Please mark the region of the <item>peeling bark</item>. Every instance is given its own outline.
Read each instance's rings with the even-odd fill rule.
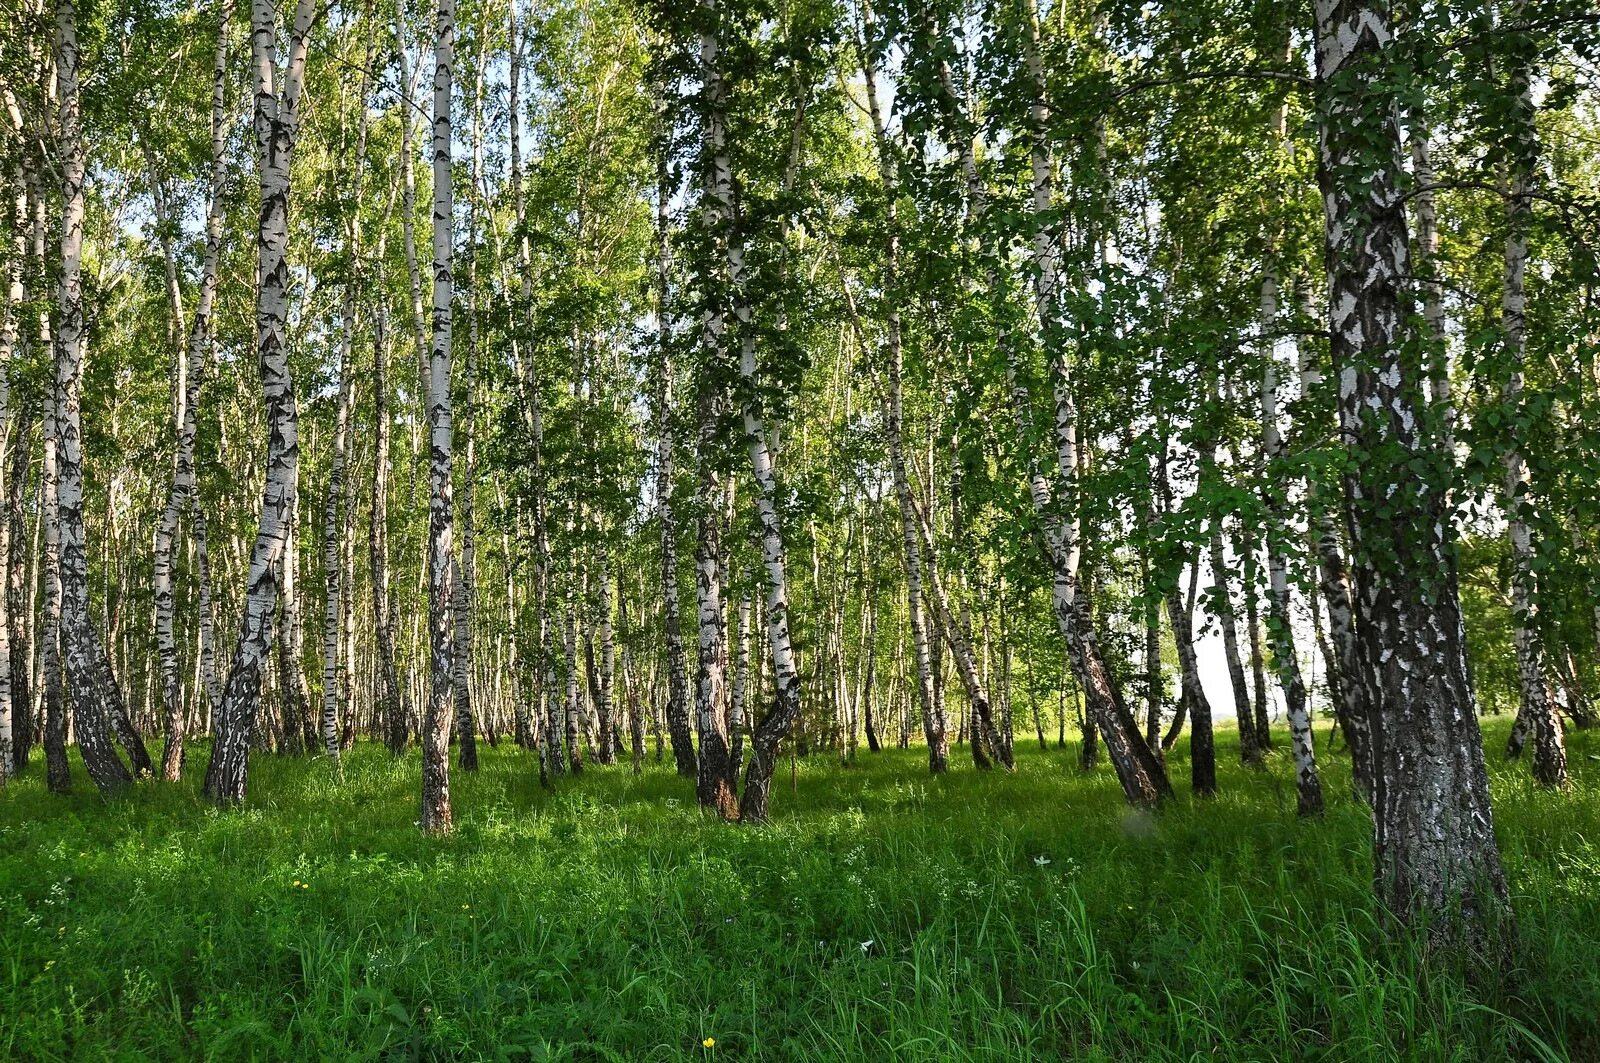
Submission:
[[[1506,886],[1493,829],[1482,743],[1467,673],[1447,496],[1450,480],[1423,397],[1425,376],[1407,344],[1408,240],[1398,185],[1401,167],[1393,83],[1386,68],[1392,37],[1386,5],[1370,0],[1316,0],[1320,186],[1324,196],[1332,353],[1340,381],[1340,428],[1359,460],[1345,476],[1346,517],[1357,562],[1353,578],[1362,617],[1357,642],[1364,670],[1357,680],[1373,682],[1374,850],[1378,895],[1403,922],[1425,922],[1435,944],[1481,947],[1499,923],[1510,919]]]

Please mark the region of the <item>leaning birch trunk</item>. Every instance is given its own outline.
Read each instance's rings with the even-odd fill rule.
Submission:
[[[172,482],[155,539],[153,573],[157,640],[165,729],[161,774],[166,781],[178,780],[183,760],[184,720],[180,696],[172,578],[172,551],[183,512],[196,499],[194,458],[198,402],[212,339],[212,315],[219,284],[219,267],[224,217],[222,198],[226,176],[226,107],[229,6],[220,2],[213,73],[211,131],[212,159],[200,292],[190,327],[187,349],[178,351],[179,377],[187,380],[182,398]],[[202,617],[202,648],[209,637],[209,625]]]
[[[1081,549],[1078,507],[1078,436],[1076,407],[1065,361],[1065,325],[1061,313],[1054,227],[1046,220],[1053,209],[1053,165],[1046,132],[1049,120],[1037,14],[1030,6],[1028,68],[1036,90],[1030,113],[1034,130],[1030,152],[1032,203],[1036,223],[1033,244],[1035,305],[1053,384],[1053,433],[1058,457],[1054,498],[1047,481],[1036,466],[1030,471],[1030,492],[1037,512],[1044,520],[1053,577],[1052,602],[1079,688],[1083,690],[1089,713],[1104,739],[1127,800],[1138,805],[1157,805],[1172,791],[1163,767],[1147,745],[1123,699],[1100,648],[1087,598],[1081,591],[1078,573]],[[1008,343],[1006,353],[1016,415],[1025,429],[1027,397],[1016,368],[1017,352]],[[982,192],[971,136],[963,134],[960,147],[970,188]],[[943,89],[953,106],[957,98],[948,64],[942,64]]]
[[[1266,535],[1269,602],[1267,628],[1272,664],[1284,692],[1297,784],[1297,813],[1302,816],[1320,815],[1323,810],[1323,793],[1315,759],[1307,692],[1300,668],[1292,627],[1285,542],[1289,537],[1286,496],[1282,481],[1275,473],[1274,464],[1282,461],[1284,447],[1278,424],[1277,395],[1278,378],[1276,357],[1270,336],[1277,318],[1277,265],[1271,264],[1263,279],[1261,293],[1261,322],[1267,337],[1259,406],[1262,426],[1262,458],[1265,469]]]
[[[121,692],[111,672],[109,660],[90,616],[84,513],[80,395],[85,343],[85,326],[81,272],[84,214],[85,151],[82,136],[79,91],[79,57],[74,0],[58,0],[56,7],[56,83],[60,109],[58,130],[63,205],[57,302],[55,375],[58,448],[57,518],[60,538],[61,630],[66,651],[65,664],[70,683],[78,747],[91,778],[103,792],[124,788],[134,777],[112,746],[113,732],[121,741],[137,774],[149,774],[153,769],[139,737],[118,723],[126,717]]]
[[[1535,547],[1529,523],[1532,477],[1521,447],[1514,441],[1504,456],[1505,478],[1503,505],[1507,515],[1513,566],[1511,582],[1512,614],[1520,693],[1520,715],[1534,742],[1533,774],[1538,783],[1559,789],[1567,785],[1567,760],[1562,727],[1547,674],[1548,666],[1539,624],[1539,605],[1535,596]],[[1527,301],[1525,280],[1536,155],[1534,111],[1528,65],[1519,61],[1510,74],[1515,127],[1507,217],[1501,323],[1511,369],[1501,391],[1505,407],[1515,410],[1524,389],[1524,366],[1527,350]],[[1518,2],[1513,9],[1520,12],[1524,5]]]
[[[315,0],[299,0],[292,26],[290,52],[280,94],[276,89],[276,16],[271,0],[252,0],[252,53],[255,78],[255,129],[259,154],[261,202],[257,270],[256,339],[268,433],[265,485],[258,532],[249,556],[242,621],[216,721],[216,734],[203,790],[213,801],[242,802],[246,794],[249,754],[261,691],[262,671],[271,646],[278,591],[275,571],[285,552],[298,468],[298,417],[285,337],[289,275],[287,257],[290,178],[298,126],[298,107]]]
[[[899,244],[896,208],[898,181],[877,89],[878,57],[873,46],[874,18],[870,4],[862,3],[863,28],[860,51],[867,103],[874,135],[887,207],[886,220],[888,234],[884,254],[885,288],[891,293],[886,312],[886,363],[887,393],[884,397],[884,427],[893,484],[901,518],[901,534],[906,576],[906,595],[917,695],[932,775],[947,770],[949,740],[943,711],[936,711],[927,625],[924,613],[923,562],[917,532],[918,517],[904,457],[903,348],[903,327],[897,299]]]
[[[429,590],[429,643],[431,662],[429,693],[421,733],[423,755],[421,829],[428,834],[445,834],[452,829],[448,774],[448,748],[453,708],[455,660],[453,594],[456,561],[452,542],[453,524],[451,364],[452,354],[453,182],[451,168],[451,105],[455,24],[454,0],[438,0],[435,26],[432,161],[433,197],[433,338],[427,379],[431,466],[428,568]]]
[[[1194,718],[1198,730],[1201,719],[1208,723],[1211,717],[1211,707],[1200,677],[1192,616],[1192,606],[1184,601],[1175,584],[1164,596],[1169,625],[1172,629],[1180,667],[1180,696],[1185,716]],[[1214,764],[1209,790],[1200,771],[1196,766],[1191,768],[1191,784],[1197,795],[1208,796],[1215,793]]]
[[[1399,185],[1400,166],[1395,91],[1387,67],[1392,36],[1386,6],[1370,0],[1316,0],[1320,181],[1324,198],[1327,260],[1330,277],[1330,346],[1340,378],[1340,429],[1351,447],[1368,457],[1345,473],[1346,513],[1355,558],[1355,587],[1363,610],[1358,646],[1374,691],[1374,856],[1378,896],[1402,922],[1425,924],[1435,944],[1474,947],[1487,944],[1497,924],[1510,919],[1506,884],[1495,841],[1481,737],[1468,678],[1447,498],[1453,471],[1437,440],[1437,414],[1423,402],[1425,383],[1403,355],[1407,342],[1408,241]]]
[[[935,616],[956,664],[957,673],[977,724],[969,739],[978,768],[990,768],[985,749],[992,751],[1007,770],[1015,770],[1014,756],[1009,743],[1004,740],[996,723],[985,680],[979,675],[969,618],[953,608],[946,593],[935,559],[936,553],[928,520],[918,509],[913,509],[928,560],[928,588]]]

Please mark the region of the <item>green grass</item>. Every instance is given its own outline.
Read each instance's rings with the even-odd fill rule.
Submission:
[[[706,821],[670,765],[592,770],[543,794],[526,753],[486,749],[480,774],[452,776],[457,834],[428,841],[415,828],[419,765],[363,744],[336,781],[325,763],[256,757],[248,809],[218,812],[196,795],[205,751],[191,750],[189,777],[176,787],[142,783],[127,798],[102,803],[79,772],[74,796],[46,795],[39,762],[0,797],[0,1058],[679,1059],[1465,1060],[1600,1058],[1600,735],[1573,734],[1570,747],[1577,783],[1571,794],[1545,794],[1494,754],[1496,818],[1520,927],[1514,967],[1488,978],[1423,964],[1415,941],[1386,942],[1371,896],[1368,815],[1350,800],[1343,761],[1325,757],[1331,806],[1324,822],[1297,823],[1284,745],[1266,776],[1239,768],[1231,734],[1222,741],[1222,797],[1197,805],[1185,793],[1154,819],[1127,811],[1108,768],[1086,778],[1073,769],[1075,754],[1021,742],[1016,776],[957,771],[931,780],[918,750],[865,755],[849,770],[821,757],[780,773],[771,825],[755,830]],[[1177,757],[1173,779],[1186,792],[1187,765]]]

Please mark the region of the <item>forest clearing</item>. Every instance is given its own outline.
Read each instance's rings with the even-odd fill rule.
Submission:
[[[0,958],[0,1056],[42,1058],[1600,1059],[1600,9],[1578,0],[0,0]]]

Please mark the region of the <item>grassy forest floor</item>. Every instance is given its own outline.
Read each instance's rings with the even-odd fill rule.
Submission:
[[[102,803],[79,772],[73,797],[45,794],[40,761],[0,797],[0,1059],[849,1059],[1600,1060],[1600,734],[1572,734],[1573,793],[1545,794],[1499,756],[1507,721],[1489,722],[1496,819],[1521,931],[1514,965],[1488,981],[1421,966],[1415,943],[1385,944],[1371,895],[1368,815],[1350,800],[1344,759],[1325,757],[1331,807],[1323,823],[1297,823],[1284,737],[1267,776],[1241,769],[1231,731],[1220,742],[1222,797],[1193,803],[1182,751],[1172,757],[1179,798],[1154,819],[1127,811],[1108,767],[1086,778],[1075,770],[1076,753],[1019,741],[1019,773],[978,775],[958,750],[948,777],[928,778],[918,749],[862,756],[853,768],[822,756],[780,772],[772,825],[755,831],[706,821],[669,764],[592,770],[541,793],[531,758],[506,744],[484,751],[482,772],[451,777],[458,830],[450,840],[424,840],[416,830],[417,753],[395,764],[379,746],[360,745],[337,783],[324,762],[255,757],[248,809],[218,812],[197,797],[205,750],[194,748],[181,786],[139,785],[127,798]]]

